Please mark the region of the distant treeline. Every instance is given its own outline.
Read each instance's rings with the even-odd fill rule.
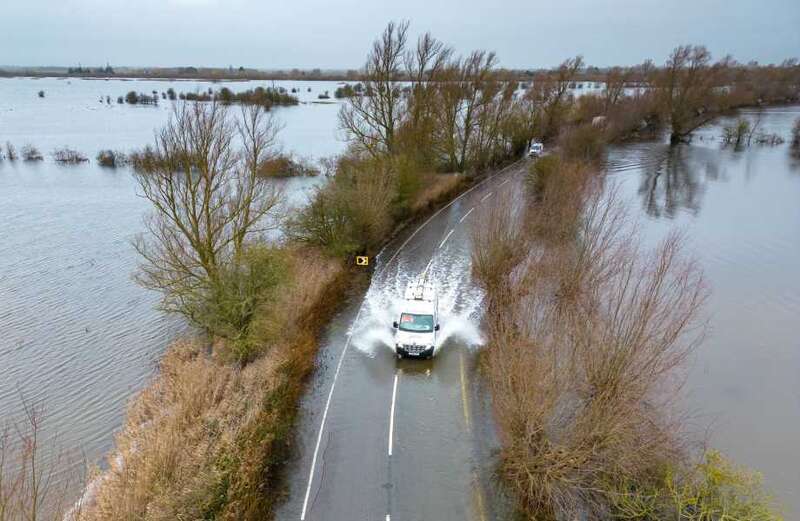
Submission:
[[[233,80],[243,81],[250,80],[349,81],[362,82],[368,77],[363,69],[322,70],[318,68],[307,70],[297,68],[271,71],[240,67],[219,68],[197,67],[192,66],[168,68],[131,68],[121,67],[113,68],[107,65],[106,67],[62,67],[40,67],[18,68],[7,70],[0,69],[0,77],[76,77],[154,79],[187,79],[216,81]],[[762,71],[768,75],[787,68],[797,67],[798,59],[786,59],[779,64],[761,64],[755,61],[740,63],[728,58],[726,62],[736,74]],[[521,81],[530,81],[541,75],[557,71],[559,67],[541,68],[521,69],[497,69],[503,76]],[[610,71],[617,67],[600,67],[588,65],[579,70],[574,79],[577,82],[602,82]],[[657,68],[651,59],[642,64],[626,68],[634,72],[630,78],[631,82],[646,82],[649,74]],[[397,81],[409,81],[414,79],[409,71],[398,71]]]

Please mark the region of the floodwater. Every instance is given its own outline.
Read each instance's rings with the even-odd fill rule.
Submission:
[[[0,143],[12,142],[18,150],[31,143],[45,154],[44,162],[0,161],[0,426],[20,416],[22,399],[45,406],[45,437],[69,452],[69,459],[59,464],[59,480],[82,467],[83,456],[89,464],[98,463],[113,444],[113,433],[123,425],[126,401],[149,380],[165,347],[184,327],[176,317],[166,316],[155,308],[159,296],[136,285],[131,278],[138,261],[130,240],[143,229],[142,219],[150,204],[136,195],[136,183],[128,169],[103,169],[93,161],[99,149],[131,150],[152,143],[154,132],[168,120],[172,104],[163,100],[158,107],[118,105],[115,99],[131,90],[148,93],[173,87],[179,93],[227,86],[236,92],[273,82],[209,83],[199,82],[0,79]],[[273,109],[284,127],[278,137],[284,150],[314,160],[341,152],[344,145],[336,136],[338,104],[304,103],[298,106]],[[324,181],[322,177],[274,180],[285,188],[290,204],[302,204],[312,187]],[[274,82],[279,86],[299,88],[301,101],[314,101],[319,92],[335,90],[336,82]],[[73,166],[57,165],[49,155],[56,147],[73,147],[91,158],[91,163]],[[111,105],[98,101],[110,95]],[[46,91],[43,99],[36,96],[39,90]]]
[[[708,337],[694,357],[685,387],[688,411],[692,414],[694,435],[708,435],[710,446],[720,449],[737,462],[762,472],[767,486],[786,508],[789,519],[800,513],[800,389],[800,159],[792,157],[788,143],[778,146],[751,146],[740,151],[720,146],[721,127],[732,120],[728,119],[700,131],[691,145],[672,148],[658,143],[627,145],[610,150],[608,170],[638,213],[645,242],[652,244],[675,226],[686,234],[689,251],[700,260],[712,292],[708,306],[710,328]],[[800,107],[783,107],[764,110],[760,129],[788,138],[792,124],[800,115]],[[757,111],[744,111],[742,115],[756,122]]]

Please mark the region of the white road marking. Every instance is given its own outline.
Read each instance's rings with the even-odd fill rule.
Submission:
[[[463,223],[464,220],[473,212],[474,208],[475,207],[473,207],[459,220],[459,223]]]
[[[505,180],[497,186],[502,186],[506,184],[508,181],[509,183],[509,179],[507,179]]]
[[[484,196],[481,200],[481,202],[483,202],[490,197],[494,193],[490,192]]]
[[[349,347],[352,336],[352,334],[347,337],[345,345],[339,358],[331,387],[327,398],[313,455],[311,467],[309,473],[309,478],[300,519],[304,521],[305,519],[318,456],[325,425],[333,394],[343,362],[346,353]],[[406,239],[382,268],[381,271],[388,268],[391,263],[416,234],[421,230],[440,213],[468,194],[492,179],[510,169],[516,166],[524,160],[520,160],[508,166],[467,190],[432,215],[422,224]],[[358,311],[349,331],[353,331],[359,319],[364,307],[366,300],[363,298]]]
[[[395,374],[393,388],[391,404],[390,413],[389,438],[388,441],[388,455],[392,457],[393,441],[394,419],[397,390],[399,375],[399,373]]]
[[[455,229],[451,229],[440,244],[439,248],[442,248],[452,234],[454,230]]]

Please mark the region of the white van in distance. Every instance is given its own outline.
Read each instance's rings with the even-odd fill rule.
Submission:
[[[440,328],[438,320],[438,299],[434,284],[428,280],[425,273],[421,277],[410,282],[405,292],[402,310],[397,320],[393,324],[395,331],[395,352],[398,358],[408,357],[419,358],[432,358],[435,354],[437,334]]]
[[[542,156],[544,151],[544,146],[542,142],[533,141],[530,146],[530,148],[528,152],[528,156],[533,158],[537,158]]]

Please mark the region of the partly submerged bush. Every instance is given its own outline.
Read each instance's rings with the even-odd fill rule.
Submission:
[[[644,486],[634,483],[619,483],[608,496],[611,502],[613,517],[617,519],[632,519],[644,521],[659,521],[667,519],[679,519],[687,521],[724,520],[777,521],[783,519],[772,498],[764,491],[760,475],[741,467],[737,467],[715,450],[705,454],[704,461],[698,464],[686,475],[667,469],[662,479],[654,484]]]
[[[76,164],[86,162],[88,162],[88,159],[85,155],[78,151],[66,147],[64,148],[55,150],[52,154],[55,161],[68,164]]]
[[[96,159],[99,165],[104,167],[115,168],[127,164],[128,160],[127,156],[122,152],[111,150],[101,150],[97,155]]]
[[[752,134],[751,124],[746,118],[739,118],[734,123],[727,125],[723,128],[723,133],[722,140],[724,145],[731,145],[735,147],[739,147],[745,144],[746,141],[749,145],[749,139]]]
[[[791,145],[796,148],[800,148],[800,117],[795,122],[792,131]]]
[[[314,176],[319,174],[319,169],[314,166],[309,160],[302,158],[298,158],[285,154],[279,154],[265,160],[259,165],[258,174],[264,177],[285,177]]]
[[[28,144],[21,149],[22,158],[26,161],[39,161],[43,160],[43,156],[39,150],[32,145]]]

